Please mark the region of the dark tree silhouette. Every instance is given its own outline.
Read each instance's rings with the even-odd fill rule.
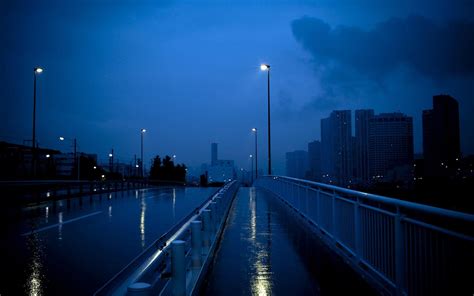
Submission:
[[[186,178],[186,166],[183,164],[175,165],[171,157],[167,155],[162,161],[158,155],[154,158],[152,166],[150,170],[150,179],[164,181],[176,181],[185,182]]]

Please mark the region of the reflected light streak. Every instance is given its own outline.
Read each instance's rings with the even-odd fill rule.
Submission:
[[[145,198],[142,198],[141,200],[141,204],[140,223],[140,232],[141,246],[144,247],[145,245],[145,220],[146,206],[146,202]]]
[[[62,235],[63,219],[63,212],[59,212],[58,216],[59,220],[58,231],[58,239],[61,240],[62,240]]]
[[[109,222],[111,220],[112,214],[112,207],[110,204],[108,208],[108,212]]]
[[[177,189],[173,188],[172,199],[172,206],[173,212],[172,210],[173,214],[173,222],[175,219],[175,214],[176,198],[176,190]]]
[[[250,237],[254,242],[255,244],[256,236],[256,231],[257,233],[256,226],[256,203],[255,196],[254,192],[251,192],[250,197],[250,201],[249,205],[250,209],[250,216],[251,214],[250,221],[250,228],[251,234],[250,232]]]
[[[41,243],[37,234],[29,236],[27,243],[32,255],[31,260],[29,265],[29,269],[30,275],[29,273],[27,284],[26,282],[27,295],[34,296],[38,296],[43,295],[43,279],[44,275],[42,273],[43,265],[41,261],[42,254]]]
[[[272,286],[271,279],[271,275],[269,254],[269,250],[257,240],[257,225],[256,200],[255,189],[252,187],[250,194],[250,201],[249,205],[250,211],[250,236],[255,252],[251,259],[252,269],[252,273],[251,285],[252,295],[264,296],[271,295],[271,290]]]
[[[45,223],[48,223],[49,221],[49,207],[45,207]]]

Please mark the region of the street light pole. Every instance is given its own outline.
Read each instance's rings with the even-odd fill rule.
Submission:
[[[37,74],[42,73],[43,69],[39,67],[35,67],[34,70],[34,84],[33,105],[33,120],[32,125],[33,123],[32,132],[32,173],[33,177],[36,177],[36,129],[35,125],[36,119],[36,86]]]
[[[257,135],[258,131],[257,128],[253,128],[252,130],[255,134],[255,179],[259,178],[258,177],[258,157],[257,140]]]
[[[77,168],[77,179],[79,182],[80,178],[80,155],[78,160],[77,155],[77,139],[75,138],[73,139],[74,151],[74,158]]]
[[[272,175],[271,162],[271,138],[270,109],[270,65],[266,64],[262,64],[261,66],[261,70],[266,71],[267,71],[267,104],[268,102],[267,106],[268,126],[268,175]]]
[[[141,176],[143,179],[144,175],[144,171],[143,166],[144,168],[143,151],[143,138],[144,134],[146,131],[146,129],[142,128],[141,131],[141,169],[140,167],[141,171]]]
[[[73,152],[74,164],[77,168],[77,179],[79,182],[80,178],[80,155],[78,159],[77,154],[77,138],[73,138],[75,139],[72,139],[73,145]],[[60,141],[64,141],[66,139],[65,137],[61,136],[59,138]],[[70,142],[72,140],[69,138],[67,138]]]
[[[253,155],[251,154],[249,155],[251,162],[251,182],[252,184],[254,179],[253,178]]]

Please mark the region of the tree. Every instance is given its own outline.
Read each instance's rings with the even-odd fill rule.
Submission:
[[[150,178],[152,179],[166,181],[176,181],[185,182],[186,178],[186,166],[183,164],[179,165],[175,165],[171,157],[167,155],[162,161],[159,156],[155,156],[150,172]]]

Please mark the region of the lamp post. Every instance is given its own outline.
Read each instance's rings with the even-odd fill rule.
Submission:
[[[251,153],[249,156],[251,163],[251,183],[253,183],[253,156]]]
[[[33,105],[33,114],[32,125],[33,123],[32,132],[32,171],[33,177],[36,177],[36,123],[35,125],[36,119],[36,86],[37,74],[43,73],[43,69],[39,67],[35,67],[34,70],[34,84]]]
[[[143,179],[144,175],[144,168],[143,170],[144,166],[143,153],[143,140],[144,134],[146,131],[146,129],[142,128],[141,131],[141,169],[140,167],[141,172],[141,176]]]
[[[109,160],[109,172],[112,173],[114,172],[114,167],[113,169],[114,163],[114,149],[112,148],[110,153],[108,154]]]
[[[260,68],[261,68],[262,71],[267,71],[267,98],[268,102],[267,106],[268,124],[268,175],[272,175],[271,162],[271,134],[270,113],[270,65],[266,64],[261,64]]]
[[[72,140],[73,144],[73,149],[74,154],[73,155],[74,159],[74,163],[77,168],[77,180],[80,180],[80,156],[78,160],[77,155],[77,140],[75,137],[74,139],[70,139],[68,140]],[[60,136],[59,139],[60,141],[64,141],[66,139],[62,136]]]
[[[258,158],[257,141],[257,135],[258,131],[257,128],[252,128],[252,130],[255,134],[255,179],[259,178],[258,177]],[[252,173],[253,175],[253,172]]]

